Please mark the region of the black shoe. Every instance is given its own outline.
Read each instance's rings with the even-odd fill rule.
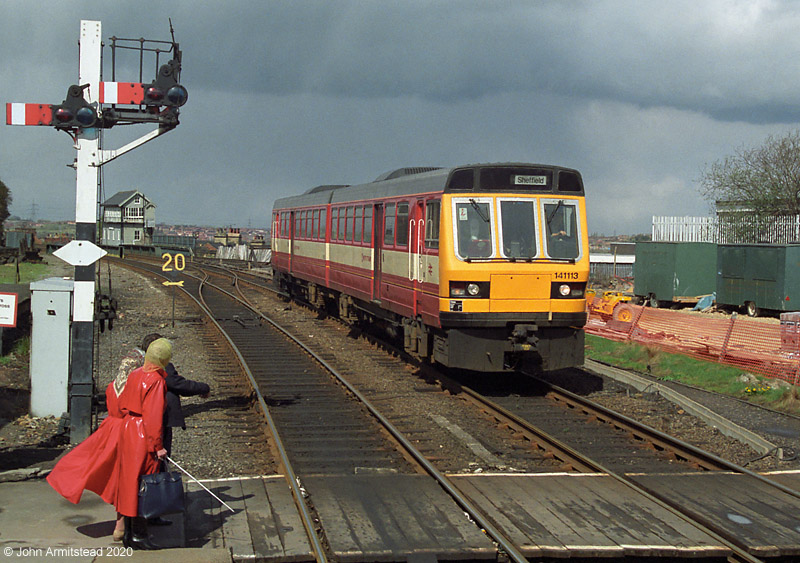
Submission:
[[[157,550],[162,549],[162,546],[154,543],[150,540],[148,536],[139,536],[131,535],[130,538],[123,538],[123,543],[124,547],[136,550]]]
[[[139,550],[158,550],[163,547],[151,541],[147,532],[147,521],[143,518],[135,518],[125,517],[125,534],[123,538],[123,543],[124,547]]]
[[[147,518],[147,526],[165,526],[172,525],[172,521],[167,520],[160,517]]]

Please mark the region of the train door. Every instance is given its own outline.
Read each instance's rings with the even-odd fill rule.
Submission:
[[[421,311],[422,290],[422,286],[424,271],[424,261],[423,244],[425,232],[424,205],[424,201],[420,199],[415,202],[409,212],[409,244],[408,249],[409,277],[413,290],[413,312],[415,316]]]
[[[374,271],[373,272],[372,301],[380,301],[380,288],[381,280],[382,258],[383,230],[383,204],[376,204],[374,207],[372,232],[373,250],[374,257],[373,262]]]
[[[291,211],[289,215],[289,238],[288,259],[287,270],[290,274],[292,271],[295,240],[296,231],[295,228],[296,225],[295,220],[296,211]]]

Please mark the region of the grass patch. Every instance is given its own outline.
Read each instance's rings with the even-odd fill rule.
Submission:
[[[4,356],[0,356],[0,366],[7,366],[11,364],[16,360],[22,358],[28,358],[30,353],[30,337],[26,336],[17,341],[10,353]]]
[[[52,275],[50,265],[43,263],[32,263],[24,262],[19,264],[20,281],[18,283],[16,278],[17,274],[17,269],[15,264],[6,264],[0,265],[0,283],[5,284],[17,284],[15,283],[25,284],[43,279]]]
[[[656,348],[629,342],[617,342],[586,334],[586,357],[621,368],[645,373],[664,380],[676,381],[745,400],[782,411],[800,414],[800,395],[795,387],[777,387],[770,379],[745,372],[732,366],[705,361],[682,355],[668,353]]]

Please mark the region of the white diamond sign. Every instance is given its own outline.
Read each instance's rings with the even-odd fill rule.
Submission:
[[[74,240],[59,249],[53,252],[53,255],[73,266],[88,266],[93,264],[108,253],[90,241],[82,240]]]

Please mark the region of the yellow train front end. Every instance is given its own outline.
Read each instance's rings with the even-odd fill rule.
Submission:
[[[449,366],[481,371],[505,371],[526,369],[547,371],[582,365],[584,348],[583,327],[586,321],[585,293],[590,269],[586,217],[582,185],[579,192],[558,192],[556,171],[551,178],[554,187],[539,194],[520,191],[443,193],[439,255],[439,302],[440,338],[434,340],[433,359]],[[522,181],[538,181],[522,175]]]

